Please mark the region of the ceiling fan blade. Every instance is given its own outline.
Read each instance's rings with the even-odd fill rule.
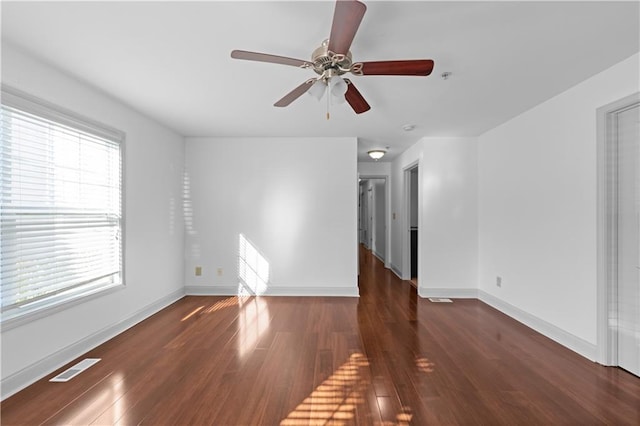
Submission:
[[[434,60],[399,60],[397,61],[386,61],[364,62],[362,63],[361,72],[357,72],[358,75],[388,75],[411,76],[428,76],[432,72],[434,65]]]
[[[262,53],[252,52],[241,50],[233,50],[231,53],[231,58],[238,59],[256,61],[288,65],[299,67],[308,67],[314,65],[310,63],[310,62],[298,59],[274,55]]]
[[[349,79],[344,79],[348,86],[345,96],[346,100],[357,114],[361,114],[371,109],[370,105],[366,101],[361,94],[355,87],[353,83]]]
[[[294,89],[274,104],[274,106],[279,107],[286,107],[309,90],[313,84],[317,80],[313,79],[309,79]]]
[[[340,54],[347,54],[363,17],[366,10],[365,4],[355,0],[337,0],[336,3],[331,31],[329,39],[328,50]]]

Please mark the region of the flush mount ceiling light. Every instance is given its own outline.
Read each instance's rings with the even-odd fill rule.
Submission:
[[[384,150],[371,150],[367,152],[369,153],[368,154],[372,159],[376,161],[383,157],[386,153],[386,151]]]
[[[403,130],[409,132],[414,130],[416,126],[413,124],[406,124],[402,126],[402,128]]]

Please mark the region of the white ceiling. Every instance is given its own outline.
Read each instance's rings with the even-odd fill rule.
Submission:
[[[428,58],[435,61],[434,71],[430,77],[360,76],[351,78],[373,109],[357,116],[347,104],[333,106],[330,121],[325,118],[326,104],[305,95],[286,108],[274,108],[272,103],[315,74],[311,71],[288,66],[230,59],[231,50],[240,49],[305,59],[329,34],[335,5],[331,1],[261,2],[2,2],[2,39],[95,86],[185,136],[358,136],[360,160],[365,162],[367,149],[390,147],[387,161],[424,136],[475,136],[502,123],[587,78],[640,51],[639,2],[500,2],[367,1],[367,11],[351,48],[355,61]],[[404,132],[401,127],[408,123],[417,125],[413,132]],[[447,81],[439,77],[444,71],[453,73]]]

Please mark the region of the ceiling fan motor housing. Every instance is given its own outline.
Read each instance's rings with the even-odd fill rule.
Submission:
[[[328,40],[324,40],[321,46],[315,49],[311,56],[314,71],[321,76],[326,74],[335,75],[342,75],[352,70],[352,55],[350,51],[347,51],[346,54],[340,54],[329,51],[328,46]]]

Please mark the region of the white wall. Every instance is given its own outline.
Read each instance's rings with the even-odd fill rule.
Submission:
[[[419,168],[421,187],[419,198],[419,256],[418,289],[421,296],[471,297],[476,295],[478,262],[477,193],[477,140],[473,138],[424,138],[423,143],[423,157]]]
[[[487,300],[528,320],[530,324],[593,360],[596,334],[596,108],[639,91],[639,54],[632,57],[591,78],[479,137],[479,289]],[[502,288],[496,287],[496,276],[502,276]]]
[[[264,294],[285,295],[332,295],[357,296],[357,163],[355,138],[187,138],[186,143],[186,171],[189,183],[187,204],[188,208],[185,256],[185,281],[188,293],[203,294],[236,294],[238,285],[238,248],[239,234],[245,235],[269,263],[270,281]],[[202,266],[202,277],[194,276],[195,266]],[[218,268],[222,268],[222,275],[218,275]]]
[[[86,85],[36,60],[4,42],[2,48],[2,79],[3,83],[120,130],[126,132],[125,153],[125,276],[126,288],[87,301],[21,326],[2,331],[2,396],[7,396],[114,335],[183,295],[183,261],[182,179],[184,156],[184,142],[182,137]]]
[[[391,172],[391,162],[376,161],[378,162],[359,162],[357,166],[358,170],[358,174],[362,177],[374,177],[389,176]]]
[[[420,296],[475,297],[477,285],[478,246],[477,241],[477,150],[475,138],[424,138],[397,157],[392,164],[392,214],[396,214],[392,222],[391,267],[398,273],[402,270],[403,250],[409,235],[408,216],[406,209],[404,178],[404,170],[415,164],[419,165],[418,176],[419,188],[418,243],[419,262],[418,277],[418,288]]]

